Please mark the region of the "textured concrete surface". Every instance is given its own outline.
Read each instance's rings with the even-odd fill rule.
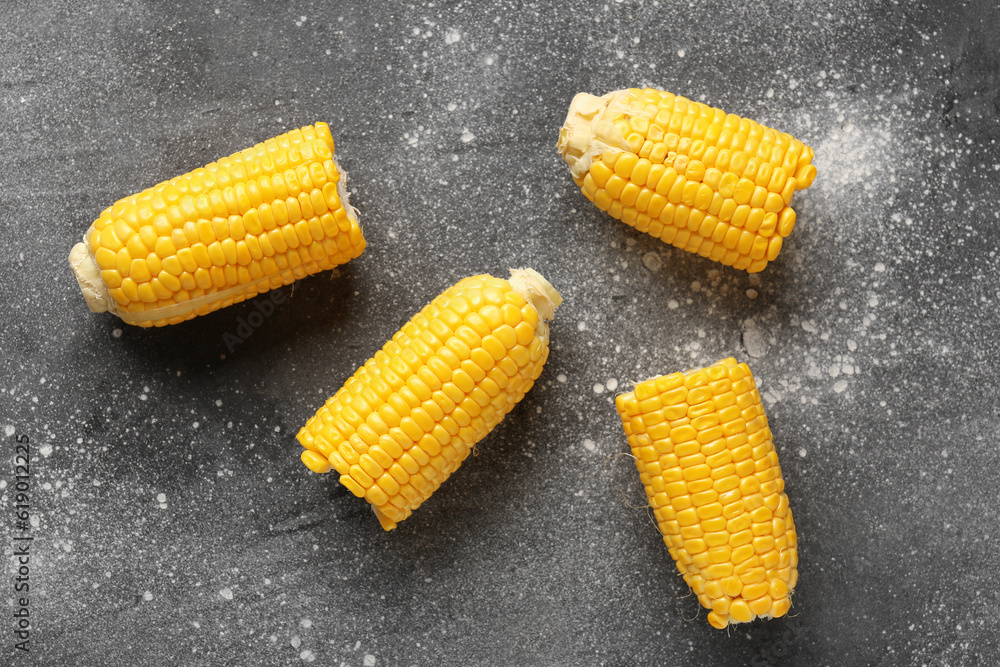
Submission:
[[[1000,650],[991,615],[1000,603],[998,344],[998,90],[1000,13],[993,2],[790,2],[439,2],[435,4],[184,2],[31,2],[6,8],[0,26],[0,411],[5,463],[0,473],[6,556],[30,532],[30,655],[15,651],[12,614],[0,625],[5,665],[415,665],[996,664]],[[102,208],[118,198],[278,133],[319,119],[330,122],[370,248],[342,271],[301,280],[252,336],[230,351],[224,340],[255,307],[247,303],[166,330],[139,330],[87,311],[64,258]],[[319,405],[416,310],[458,278],[522,265],[540,270],[566,297],[552,328],[553,352],[538,386],[427,504],[391,534],[333,478],[311,474],[300,464],[294,434]],[[791,617],[716,632],[687,592],[645,510],[641,486],[612,405],[614,393],[652,375],[703,365],[731,354],[749,362],[759,377],[800,535],[800,578]],[[778,260],[756,279],[664,245],[604,215],[577,192],[553,147],[568,103],[576,91],[600,93],[631,85],[655,85],[792,132],[815,148],[819,177],[796,201],[800,222]],[[15,445],[26,436],[32,446],[30,531],[15,526]],[[17,561],[10,558],[0,597],[14,610]]]

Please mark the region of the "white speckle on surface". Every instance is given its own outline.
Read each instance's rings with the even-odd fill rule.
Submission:
[[[447,111],[451,112],[455,111],[458,107],[458,105],[454,102],[449,102],[446,106]]]
[[[148,602],[149,600],[150,602],[153,598],[153,594],[148,590],[143,593],[143,599]]]
[[[799,456],[803,458],[807,456],[807,450],[804,448],[799,448],[798,453]]]
[[[754,319],[749,318],[743,322],[742,331],[742,343],[748,354],[751,358],[760,358],[766,355],[770,347],[769,336],[768,332],[758,325]]]
[[[199,428],[200,424],[198,421],[196,421],[192,423],[192,428],[197,429]]]
[[[843,393],[847,389],[848,383],[844,380],[840,380],[834,384],[833,388],[836,393]]]
[[[642,256],[642,263],[648,270],[654,273],[658,272],[663,267],[663,260],[661,256],[658,252],[651,251],[646,253]]]
[[[119,338],[123,335],[123,330],[120,328],[116,328],[112,330],[112,336],[115,338]]]
[[[856,351],[858,346],[856,342],[854,340],[848,339],[846,342],[847,347],[849,351]]]
[[[471,142],[475,140],[476,136],[470,131],[467,128],[462,130],[461,137],[461,141],[466,144]]]
[[[619,383],[618,383],[617,379],[611,378],[605,382],[605,385],[608,391],[615,391],[618,387]]]
[[[39,448],[39,452],[44,458],[48,458],[52,455],[53,451],[53,446],[47,443]]]
[[[603,384],[599,383],[595,383],[593,386],[593,390],[595,394],[602,394],[605,390],[605,388]]]
[[[941,449],[941,457],[944,458],[948,458],[948,451],[947,449],[943,449],[942,451]]]
[[[312,628],[313,624],[312,620],[307,618],[303,618],[300,622],[300,626],[307,629]]]
[[[445,32],[445,43],[450,45],[451,44],[455,44],[461,40],[461,35],[458,30],[452,29]]]
[[[671,310],[675,310],[679,307],[679,303],[675,300],[674,299],[670,299],[667,303],[667,307]]]
[[[758,294],[757,290],[751,288],[746,290],[746,296],[750,299],[756,299],[758,295]]]
[[[587,328],[586,323],[583,321],[579,321],[577,324],[577,330],[582,332],[586,330]]]
[[[302,644],[301,638],[297,636],[293,636],[289,642],[292,647],[297,649],[301,647],[301,642]]]
[[[588,451],[592,452],[596,450],[596,445],[594,441],[590,439],[584,439],[583,444],[584,448]]]
[[[163,493],[159,493],[156,498],[157,502],[161,503],[166,503],[167,499],[166,495]]]
[[[12,425],[7,424],[4,428],[5,435],[8,437],[12,437],[16,432],[16,428]]]
[[[314,653],[310,650],[307,649],[302,651],[299,655],[300,659],[306,662],[311,662],[315,661],[316,657]]]
[[[568,380],[567,376],[565,374],[561,373],[556,378],[559,383],[565,384]]]
[[[374,667],[376,664],[376,660],[375,656],[370,654],[366,654],[363,659],[363,663],[364,667]]]
[[[886,268],[884,264],[880,262],[877,262],[874,267],[874,271],[880,273],[885,272]]]
[[[878,305],[879,301],[878,297],[875,295],[873,295],[869,297],[868,304],[870,307],[875,307]]]
[[[219,591],[219,595],[223,598],[227,600],[232,600],[234,596],[233,592],[230,587],[225,587]]]
[[[686,55],[686,51],[683,49],[679,49],[677,52],[677,56],[683,59]]]

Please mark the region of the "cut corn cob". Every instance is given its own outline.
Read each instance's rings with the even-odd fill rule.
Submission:
[[[663,376],[639,383],[632,392],[618,396],[615,401],[645,489],[664,540],[684,579],[709,613],[708,620],[716,629],[758,618],[780,617],[787,613],[798,576],[797,538],[778,460],[754,378],[748,366],[729,357],[707,368]]]
[[[110,311],[127,323],[145,327],[173,324],[217,310],[360,256],[366,245],[353,208],[349,204],[343,175],[333,157],[334,143],[326,122],[294,130],[123,199],[103,211],[85,235],[85,242],[75,245],[68,259],[92,312]]]
[[[625,223],[673,245],[748,272],[758,272],[778,256],[784,239],[793,229],[797,216],[790,205],[794,191],[808,188],[816,175],[812,149],[793,137],[732,114],[662,91],[648,88],[620,90],[598,97],[581,92],[573,99],[557,145],[582,193],[599,207]]]
[[[300,457],[307,467],[320,474],[336,468],[342,484],[357,496],[367,498],[385,531],[392,529],[422,503],[460,466],[475,444],[485,437],[523,397],[539,376],[549,352],[549,331],[547,322],[561,302],[560,294],[533,269],[512,270],[510,281],[483,275],[463,279],[431,302],[396,333],[302,428],[296,437],[305,448]]]

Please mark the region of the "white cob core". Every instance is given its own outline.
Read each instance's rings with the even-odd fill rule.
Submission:
[[[576,178],[581,178],[586,174],[595,158],[608,148],[616,148],[626,151],[631,150],[625,140],[613,125],[613,118],[622,107],[620,100],[629,94],[629,90],[618,90],[599,97],[584,93],[577,94],[572,101],[559,137],[558,150],[571,169],[572,175]]]
[[[511,269],[510,285],[528,301],[535,309],[538,314],[541,323],[552,318],[556,309],[562,302],[562,297],[548,281],[533,269],[525,268],[523,269]]]
[[[110,301],[110,295],[100,276],[100,270],[95,260],[84,243],[78,243],[72,248],[69,258],[70,264],[88,306],[92,312],[105,312],[109,309]]]

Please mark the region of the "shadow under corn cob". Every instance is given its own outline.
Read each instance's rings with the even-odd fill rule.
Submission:
[[[335,147],[327,123],[318,123],[283,134],[123,199],[103,211],[68,258],[90,309],[95,312],[110,311],[127,323],[145,327],[173,324],[237,303],[310,274],[335,267],[361,255],[366,245],[353,208],[349,206],[344,177],[333,157]]]
[[[629,225],[673,245],[748,272],[758,272],[777,257],[797,218],[791,204],[793,192],[809,187],[816,175],[812,149],[793,137],[738,116],[664,91],[649,88],[620,90],[598,97],[581,92],[573,99],[557,145],[582,193],[600,208]]]
[[[486,275],[468,277],[442,293],[403,326],[300,430],[297,437],[305,449],[301,457],[306,466],[320,474],[335,468],[343,485],[370,503],[384,529],[391,530],[421,504],[461,465],[475,444],[485,437],[523,397],[539,376],[550,351],[548,323],[562,299],[547,281],[531,269],[512,270],[509,281]]]
[[[640,382],[633,391],[616,397],[616,405],[644,486],[660,530],[680,573],[708,612],[708,621],[715,627],[786,615],[798,577],[797,536],[773,439],[750,368],[729,357],[707,368],[663,376]]]

